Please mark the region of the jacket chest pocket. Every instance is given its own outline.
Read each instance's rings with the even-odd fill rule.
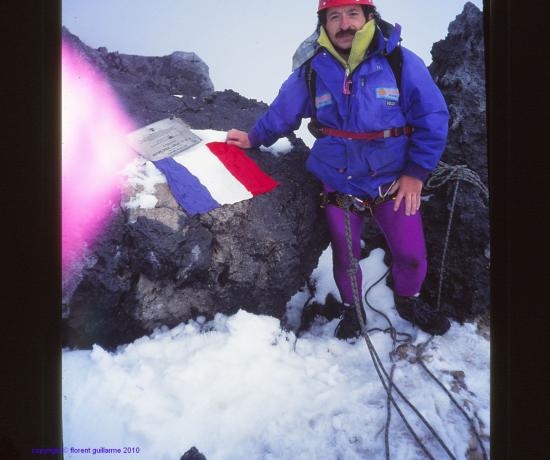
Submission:
[[[387,122],[392,120],[397,116],[401,114],[400,101],[400,93],[398,88],[390,85],[378,85],[367,87],[367,89],[373,96],[375,104],[384,120]]]
[[[388,128],[401,126],[403,117],[399,103],[399,90],[389,85],[386,86],[374,83],[361,83],[366,79],[362,76],[359,80],[360,84],[355,96],[357,111],[356,117],[359,123],[366,129],[371,131],[388,129]]]

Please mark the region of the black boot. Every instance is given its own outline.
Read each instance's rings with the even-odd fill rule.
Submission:
[[[325,300],[325,304],[323,305],[316,302],[313,302],[305,306],[302,312],[301,321],[298,331],[300,333],[310,329],[316,317],[321,316],[325,318],[329,321],[342,316],[344,307],[342,303],[337,301],[332,294],[328,294]]]
[[[450,322],[445,316],[438,311],[434,309],[426,303],[418,296],[400,296],[394,293],[394,297],[396,309],[400,316],[418,327],[425,332],[434,335],[444,335],[450,327]]]
[[[335,336],[339,339],[343,340],[351,338],[355,338],[361,335],[361,326],[357,316],[355,306],[345,304],[343,309],[343,313],[341,321],[338,324],[335,330]],[[366,323],[366,316],[363,307],[361,307],[361,313],[363,317],[364,322]]]

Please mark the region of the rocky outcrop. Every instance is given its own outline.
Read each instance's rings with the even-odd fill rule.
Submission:
[[[205,456],[195,447],[193,447],[185,453],[180,459],[181,460],[207,460]]]
[[[487,161],[485,70],[485,59],[483,25],[483,14],[473,3],[467,2],[464,7],[463,12],[449,25],[447,38],[434,44],[431,52],[433,61],[429,69],[435,81],[444,94],[451,114],[448,144],[442,160],[454,164],[466,164],[477,173],[486,185],[488,180]]]
[[[445,39],[434,44],[432,50],[433,62],[428,68],[445,97],[450,113],[448,144],[441,160],[450,165],[465,165],[482,184],[487,188],[487,160],[485,74],[483,27],[483,13],[469,1],[459,16],[449,25],[448,34]],[[488,204],[481,187],[460,179],[450,230],[444,267],[440,308],[453,318],[462,321],[472,318],[489,310],[490,294],[489,265],[490,252]],[[422,209],[429,264],[423,295],[431,304],[437,305],[442,262],[456,181],[450,180],[442,186],[432,189],[425,189]],[[386,263],[392,263],[383,237],[371,221],[364,234],[367,245],[367,251],[375,247],[383,247],[387,253]]]
[[[177,51],[167,56],[159,57],[149,57],[123,54],[118,52],[109,52],[104,46],[97,49],[90,48],[63,26],[62,31],[63,40],[71,45],[75,49],[95,68],[105,75],[116,90],[125,89],[116,93],[122,96],[126,95],[129,88],[133,88],[137,91],[148,91],[163,92],[167,94],[186,94],[192,96],[204,96],[213,92],[214,88],[209,76],[208,66],[194,53]]]
[[[319,184],[303,167],[308,150],[302,142],[292,137],[292,149],[282,161],[271,153],[255,149],[248,154],[264,171],[281,184],[274,191],[246,201],[216,209],[208,213],[191,217],[176,203],[166,184],[157,184],[155,192],[157,203],[153,209],[131,209],[121,206],[116,209],[109,224],[94,244],[71,283],[67,283],[64,295],[64,346],[89,347],[93,342],[109,348],[129,342],[163,325],[170,327],[199,316],[210,319],[218,312],[230,314],[241,308],[254,313],[283,317],[287,300],[304,284],[329,240],[317,204]],[[177,52],[166,58],[149,58],[108,53],[104,49],[92,50],[65,29],[63,34],[83,56],[104,72],[133,120],[141,126],[173,114],[187,122],[192,128],[226,130],[233,127],[248,130],[265,109],[265,104],[243,98],[233,91],[211,92],[207,84],[198,89],[183,82],[187,77],[194,82],[209,81],[204,68],[194,59],[188,62],[172,56],[190,56]],[[127,202],[136,191],[129,188],[123,202]],[[186,76],[180,80],[170,77],[180,73]]]

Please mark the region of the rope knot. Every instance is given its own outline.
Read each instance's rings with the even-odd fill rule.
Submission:
[[[459,181],[464,181],[474,185],[481,190],[486,201],[489,199],[489,192],[487,187],[482,181],[479,175],[473,170],[466,165],[462,164],[458,165],[451,165],[444,162],[440,161],[430,177],[426,182],[426,189],[435,189],[441,187],[450,180]]]

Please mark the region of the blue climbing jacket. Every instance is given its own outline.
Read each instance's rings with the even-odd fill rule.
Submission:
[[[322,125],[340,130],[356,132],[372,132],[409,125],[415,129],[411,135],[367,141],[328,136],[316,140],[305,165],[318,179],[339,191],[361,197],[377,197],[379,186],[390,183],[404,174],[424,180],[436,166],[446,146],[449,113],[444,99],[420,57],[402,46],[403,57],[401,83],[398,89],[394,74],[384,54],[390,53],[399,42],[399,33],[386,38],[378,27],[363,60],[347,78],[344,66],[324,47],[310,60],[316,76],[315,104],[317,121]],[[305,65],[301,65],[284,82],[276,98],[248,134],[252,146],[270,145],[299,127],[302,119],[312,117],[312,105],[305,74]],[[344,94],[345,78],[351,79],[350,94]]]

